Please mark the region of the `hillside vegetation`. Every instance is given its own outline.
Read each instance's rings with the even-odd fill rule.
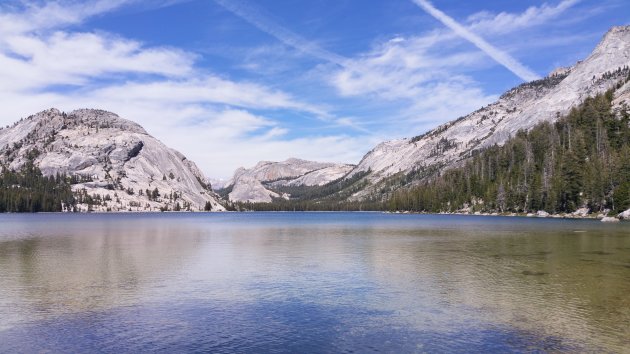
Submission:
[[[30,160],[18,171],[14,171],[10,170],[5,167],[0,167],[0,212],[59,212],[64,210],[73,210],[75,203],[75,199],[72,192],[71,185],[72,181],[64,175],[59,175],[47,177],[42,175],[41,171]]]
[[[467,208],[471,211],[492,212],[526,212],[544,210],[550,213],[572,212],[581,207],[587,207],[592,211],[603,211],[607,209],[617,213],[630,208],[630,119],[627,108],[616,113],[612,111],[613,89],[605,93],[589,98],[554,123],[544,122],[527,131],[520,131],[500,147],[496,145],[476,153],[460,166],[426,179],[415,186],[396,191],[387,203],[388,209],[433,212],[451,212]]]
[[[320,186],[277,186],[272,190],[281,195],[289,195],[288,199],[282,198],[273,198],[272,203],[262,203],[240,202],[234,203],[235,208],[241,210],[270,211],[337,211],[382,210],[384,205],[380,200],[349,201],[348,198],[355,192],[363,188],[366,182],[365,178],[371,171],[357,173],[349,177],[344,177]]]

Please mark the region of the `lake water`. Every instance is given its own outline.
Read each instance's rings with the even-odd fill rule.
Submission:
[[[493,217],[406,215],[373,213],[240,213],[194,214],[74,214],[0,215],[0,352],[215,352],[236,353],[297,352],[494,352],[551,351],[630,352],[630,224],[604,224],[597,221]]]

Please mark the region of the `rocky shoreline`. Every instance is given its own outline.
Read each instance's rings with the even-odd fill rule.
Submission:
[[[426,214],[449,215],[461,215],[484,216],[499,216],[522,217],[545,218],[578,219],[596,219],[606,223],[613,223],[623,221],[630,221],[630,209],[616,215],[611,216],[609,210],[593,213],[588,208],[582,208],[572,213],[565,213],[551,214],[545,211],[540,210],[535,213],[520,213],[480,212],[474,212],[467,210],[460,210],[453,212],[444,212],[434,213],[422,212],[402,211],[388,212],[386,213],[407,214]]]

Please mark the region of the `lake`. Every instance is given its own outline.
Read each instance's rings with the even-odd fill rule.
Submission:
[[[630,352],[630,223],[606,224],[593,220],[571,220],[504,217],[360,213],[163,213],[153,214],[0,214],[0,352],[215,352],[219,353],[314,352],[521,352],[551,351]]]

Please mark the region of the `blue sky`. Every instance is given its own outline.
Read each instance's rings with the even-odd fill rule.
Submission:
[[[585,58],[611,26],[630,24],[630,3],[624,0],[489,1],[417,0],[364,1],[356,0],[281,1],[277,0],[155,0],[19,1],[5,0],[0,3],[0,124],[5,125],[52,106],[67,111],[79,108],[101,108],[142,124],[150,133],[195,161],[211,177],[229,177],[236,167],[253,165],[260,160],[283,160],[289,157],[355,163],[379,141],[413,136],[490,103],[509,88]]]

